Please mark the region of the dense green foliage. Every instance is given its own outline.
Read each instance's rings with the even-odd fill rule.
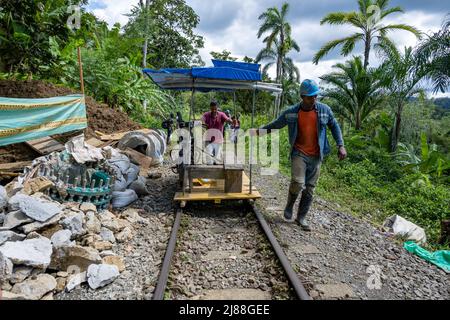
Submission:
[[[326,199],[333,200],[352,212],[380,223],[388,216],[398,214],[425,228],[432,245],[438,241],[440,219],[450,219],[449,187],[450,109],[449,97],[430,100],[425,97],[426,89],[445,92],[449,85],[450,48],[449,21],[447,16],[440,31],[427,36],[414,48],[397,48],[388,35],[388,30],[406,30],[417,36],[424,35],[412,26],[404,24],[382,24],[386,17],[404,11],[399,7],[389,7],[389,0],[357,0],[358,12],[332,12],[322,19],[321,24],[349,25],[358,30],[352,35],[328,43],[313,57],[316,64],[335,47],[341,46],[341,55],[346,56],[355,51],[356,43],[364,43],[364,49],[361,55],[335,65],[333,71],[321,77],[324,88],[323,102],[330,105],[343,130],[349,158],[339,163],[334,151],[325,161],[317,192]],[[199,56],[199,50],[204,44],[204,38],[194,32],[200,21],[196,12],[182,0],[140,0],[130,13],[128,23],[123,27],[117,24],[111,27],[81,8],[81,28],[74,30],[69,29],[66,22],[71,19],[70,5],[86,5],[88,0],[2,0],[0,8],[0,79],[19,79],[36,78],[79,89],[79,72],[77,48],[81,48],[86,93],[114,108],[120,108],[147,127],[160,127],[161,120],[178,111],[188,120],[191,93],[163,92],[142,75],[142,67],[156,68],[201,66],[205,64]],[[259,15],[260,27],[255,35],[265,46],[257,57],[244,57],[243,62],[263,62],[263,81],[272,81],[268,75],[269,68],[276,67],[275,81],[281,84],[284,92],[277,102],[270,93],[260,92],[256,95],[254,128],[268,123],[286,107],[300,101],[300,71],[289,54],[300,51],[300,45],[293,39],[291,26],[287,19],[289,5],[285,3],[280,8],[270,7]],[[209,110],[210,100],[217,100],[222,110],[230,110],[232,114],[240,114],[243,128],[250,128],[254,93],[249,91],[196,94],[194,114],[198,115]],[[289,148],[287,130],[283,129],[280,137],[281,169],[284,174],[290,175]],[[209,53],[216,59],[239,61],[225,47],[222,51]],[[369,55],[372,49],[377,49],[381,62],[379,67],[369,67]],[[381,10],[373,10],[376,4]]]

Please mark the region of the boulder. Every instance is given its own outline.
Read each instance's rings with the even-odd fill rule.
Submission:
[[[74,267],[79,268],[80,271],[84,271],[87,270],[88,266],[92,264],[97,264],[101,262],[101,258],[97,250],[89,247],[82,247],[77,245],[75,246],[66,246],[58,248],[53,253],[49,267],[50,269],[62,271],[67,271],[69,267]]]
[[[13,284],[22,282],[29,277],[32,273],[33,269],[32,267],[23,266],[19,266],[14,268],[12,276],[10,278],[10,283],[12,283]]]
[[[57,232],[51,237],[51,241],[52,243],[54,248],[58,248],[64,246],[72,246],[76,245],[75,241],[71,241],[72,232],[69,230],[62,230]]]
[[[87,277],[89,286],[93,289],[97,289],[98,288],[103,287],[111,283],[120,275],[118,267],[114,265],[104,264],[94,264],[90,265],[87,271]]]
[[[114,238],[114,233],[110,230],[106,228],[101,228],[100,235],[101,236],[103,241],[107,241],[111,243],[115,243],[116,241],[115,236]]]
[[[66,229],[70,230],[72,233],[72,239],[75,239],[87,233],[87,232],[83,227],[85,217],[83,213],[79,212],[71,212],[70,214],[66,215],[66,219],[65,217],[61,222],[61,225]]]
[[[55,278],[50,275],[46,274],[41,274],[36,276],[36,278],[32,278],[28,279],[21,283],[15,284],[12,290],[12,294],[13,293],[27,297],[25,299],[34,300],[38,300],[42,298],[46,293],[53,291],[56,287],[57,283]]]
[[[85,271],[81,273],[80,273],[70,276],[67,280],[66,291],[69,292],[70,292],[78,286],[87,281],[87,272]]]
[[[99,251],[103,251],[112,249],[112,244],[110,242],[106,241],[101,241],[97,242],[94,242],[91,246],[97,250]]]
[[[137,209],[131,209],[133,208],[125,210],[122,214],[121,213],[122,218],[126,219],[129,222],[133,224],[138,223],[145,224],[149,224],[149,220],[140,216]]]
[[[66,287],[67,282],[67,278],[63,277],[58,277],[57,279],[56,277],[57,285],[55,291],[58,293],[64,291],[64,290]]]
[[[102,259],[103,264],[106,264],[118,266],[119,272],[123,272],[125,269],[125,265],[122,257],[111,255],[112,256],[107,256]]]
[[[25,239],[25,235],[14,233],[16,232],[8,231],[0,231],[0,245],[8,241],[21,241]]]
[[[117,233],[115,237],[116,237],[117,242],[122,243],[127,241],[131,239],[133,235],[131,229],[127,227],[124,230],[119,233]]]
[[[97,212],[97,208],[96,207],[93,203],[85,202],[81,204],[80,209],[81,210],[84,212],[92,211],[93,212]]]
[[[60,205],[53,202],[45,201],[41,199],[37,199],[33,197],[25,195],[19,198],[19,207],[22,212],[27,216],[35,220],[40,222],[44,222],[50,219],[62,211]]]
[[[45,269],[50,264],[52,253],[52,245],[49,239],[42,237],[39,238],[26,240],[19,242],[7,242],[0,246],[0,252],[9,259],[15,264],[21,264],[35,267]]]
[[[1,298],[1,300],[8,301],[23,300],[27,300],[27,298],[23,295],[13,293],[9,291],[2,291]]]
[[[88,211],[86,214],[86,224],[85,226],[88,232],[91,233],[97,234],[101,232],[101,223],[93,211]]]

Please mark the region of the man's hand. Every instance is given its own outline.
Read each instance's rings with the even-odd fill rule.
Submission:
[[[338,150],[338,157],[340,161],[344,160],[347,156],[347,152],[344,146],[340,146]]]

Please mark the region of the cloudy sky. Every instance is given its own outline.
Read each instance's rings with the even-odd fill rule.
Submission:
[[[209,66],[211,57],[209,52],[226,50],[231,51],[233,56],[240,58],[246,56],[255,57],[263,47],[262,39],[258,39],[256,34],[260,24],[258,17],[266,8],[275,6],[280,7],[285,0],[187,0],[186,2],[196,11],[200,18],[200,23],[196,32],[205,38],[205,48],[201,49],[202,58]],[[328,41],[347,36],[355,30],[349,27],[320,25],[320,20],[329,12],[357,10],[357,0],[291,0],[288,19],[292,26],[294,38],[300,46],[300,53],[291,54],[300,69],[302,79],[310,78],[318,81],[320,76],[330,71],[333,65],[346,59],[339,55],[339,49],[332,52],[316,65],[311,62],[313,55]],[[450,12],[450,6],[447,1],[437,0],[390,0],[390,6],[401,6],[406,13],[392,14],[386,19],[384,23],[406,23],[414,26],[420,30],[427,33],[438,31],[446,14]],[[124,14],[128,13],[133,5],[137,4],[138,0],[121,1],[117,0],[91,0],[88,9],[98,17],[106,21],[111,25],[119,21],[123,26],[128,19]],[[414,46],[417,42],[415,36],[405,31],[391,32],[390,36],[399,47]],[[377,56],[371,55],[371,64],[377,64]],[[363,48],[359,47],[354,54],[361,54]]]

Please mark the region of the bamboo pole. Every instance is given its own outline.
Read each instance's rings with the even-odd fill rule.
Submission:
[[[81,51],[79,46],[77,49],[78,57],[79,69],[80,73],[80,77],[81,91],[83,95],[85,95],[84,84],[83,72],[83,68],[81,56]]]

